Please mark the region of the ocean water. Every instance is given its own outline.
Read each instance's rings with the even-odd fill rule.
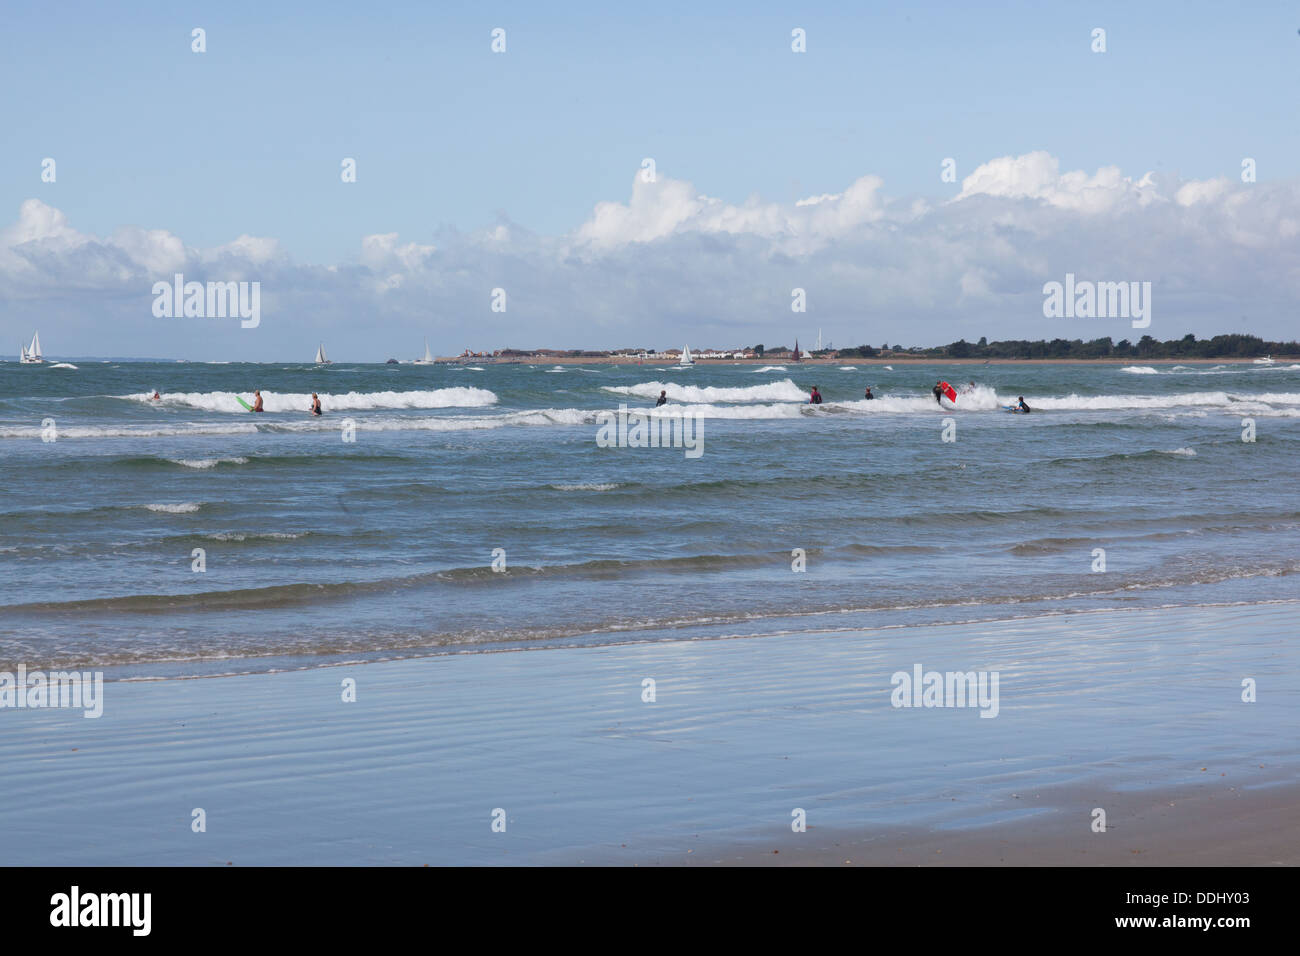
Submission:
[[[0,363],[0,666],[98,667],[119,678],[238,673],[432,654],[639,641],[698,639],[1027,617],[1083,610],[1288,601],[1300,597],[1300,366],[899,365],[831,366],[434,366],[81,362],[74,369]],[[702,421],[702,455],[690,458],[682,448],[600,448],[598,412],[651,406],[660,391]],[[928,389],[940,378],[966,386],[955,408],[938,408]],[[268,412],[252,416],[234,399],[261,388]],[[1026,417],[1001,410],[1021,394],[1035,410]],[[306,414],[311,391],[321,394],[324,417]],[[1243,419],[1253,419],[1257,440],[1243,442]],[[803,404],[815,383],[826,403]]]

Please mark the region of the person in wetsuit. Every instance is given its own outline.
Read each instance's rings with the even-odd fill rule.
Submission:
[[[1030,413],[1031,409],[1024,400],[1023,396],[1019,396],[1017,410],[1024,413]]]
[[[821,395],[817,387],[813,385],[810,396],[809,404],[822,404],[823,400]]]
[[[667,403],[666,390],[661,390],[660,396],[658,398],[656,403],[656,407],[662,406]]]
[[[944,393],[940,384],[936,383],[932,390],[938,404],[942,406],[941,400],[944,394]]]
[[[321,403],[317,393],[312,393],[312,405],[310,411],[312,415],[319,416],[322,414],[321,407]]]
[[[874,400],[875,396],[874,396],[870,387],[867,387],[865,393],[865,400]]]

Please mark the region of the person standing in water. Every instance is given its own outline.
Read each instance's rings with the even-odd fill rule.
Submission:
[[[873,395],[871,387],[867,386],[865,393],[865,400],[874,400],[875,396]]]
[[[938,404],[942,407],[943,390],[940,383],[936,383],[932,390]]]
[[[320,400],[316,393],[312,393],[311,397],[312,399],[312,404],[310,411],[312,415],[319,416],[322,414]]]
[[[817,387],[813,385],[810,396],[809,404],[822,404],[823,399]]]
[[[658,398],[656,403],[656,407],[662,406],[667,403],[666,390],[661,390],[660,396]]]
[[[254,412],[259,413],[264,411],[263,404],[263,400],[259,390],[255,390],[254,395],[254,402],[251,411]]]

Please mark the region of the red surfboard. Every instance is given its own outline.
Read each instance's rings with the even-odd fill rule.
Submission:
[[[957,396],[957,393],[951,385],[945,381],[940,383],[940,387],[945,395],[955,404]]]

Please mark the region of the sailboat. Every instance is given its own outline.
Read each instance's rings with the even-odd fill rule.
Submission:
[[[314,362],[318,365],[331,364],[333,363],[326,356],[323,349],[323,342],[318,347]]]
[[[423,358],[415,360],[413,364],[422,365],[431,365],[436,363],[430,351],[426,337],[424,341],[425,347]]]
[[[792,355],[792,361],[797,362],[801,361],[801,354],[798,344],[797,337],[795,341],[795,346]]]
[[[35,332],[30,347],[21,347],[20,363],[24,364],[42,364],[44,361],[41,351],[39,339],[39,334]]]
[[[678,367],[692,367],[695,363],[691,355],[688,345],[684,345],[678,365]]]
[[[1275,360],[1269,355],[1262,358],[1253,359],[1253,364],[1262,365],[1271,365],[1275,364]]]

